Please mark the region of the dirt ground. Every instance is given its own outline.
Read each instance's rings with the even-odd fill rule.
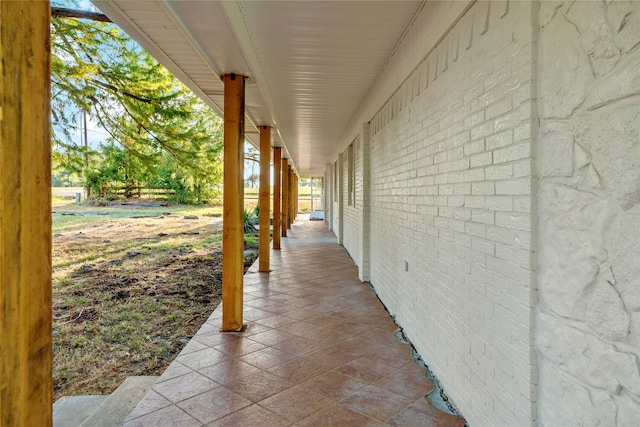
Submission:
[[[109,394],[129,375],[160,375],[220,302],[221,288],[221,219],[217,213],[203,213],[202,208],[189,220],[189,208],[135,205],[96,208],[76,205],[54,207],[53,263],[54,367],[54,385],[55,399],[65,395]],[[245,268],[251,265],[257,255],[257,236],[247,235],[245,249]]]

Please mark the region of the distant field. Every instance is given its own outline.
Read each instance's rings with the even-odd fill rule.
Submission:
[[[52,187],[53,203],[53,207],[63,205],[67,205],[74,202],[76,193],[81,193],[84,198],[83,187]],[[298,204],[300,213],[309,213],[310,209],[310,186],[299,187],[299,197]],[[244,195],[244,204],[247,209],[251,209],[258,205],[259,199],[259,190],[257,187],[253,188],[246,187]],[[322,205],[320,197],[321,188],[314,187],[315,198],[314,199],[314,209],[319,209]],[[273,204],[272,200],[273,192],[273,187],[271,187],[270,206],[273,211]],[[194,210],[196,211],[201,208],[195,207],[188,208],[184,207],[180,209]],[[209,212],[207,208],[203,208],[205,213]]]
[[[52,187],[52,194],[57,195],[74,195],[74,197],[77,192],[81,193],[85,190],[81,187]]]

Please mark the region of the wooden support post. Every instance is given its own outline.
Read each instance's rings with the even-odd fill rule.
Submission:
[[[44,1],[0,1],[0,269],[0,426],[51,426],[53,397],[52,364],[51,225],[50,52],[50,4]]]
[[[223,241],[222,302],[223,306],[222,321],[222,331],[243,331],[243,285],[244,263],[244,230],[243,223],[244,189],[243,171],[244,165],[244,127],[245,105],[245,80],[243,76],[228,73],[224,78],[224,173],[223,196]]]
[[[313,181],[313,177],[311,178],[310,179],[310,211],[311,215],[313,215],[314,209],[314,199],[313,195],[314,191]]]
[[[260,126],[260,164],[259,211],[259,272],[270,272],[270,174],[271,140],[271,126]]]
[[[299,210],[299,193],[300,189],[299,182],[299,176],[297,180],[296,193],[296,211],[298,214]]]
[[[273,249],[281,249],[281,183],[282,178],[281,174],[282,164],[282,160],[281,155],[282,151],[282,147],[274,147],[274,189],[273,202],[274,206],[273,213]]]
[[[293,221],[295,221],[298,211],[298,202],[299,196],[298,198],[299,186],[299,178],[296,174],[294,177],[295,178],[294,183],[294,201],[293,206],[294,204],[293,213]]]
[[[291,229],[291,225],[293,221],[293,180],[294,176],[290,164],[288,167],[288,199],[287,226],[288,229]]]
[[[291,172],[291,190],[290,195],[291,199],[290,204],[290,228],[293,223],[294,223],[295,219],[295,202],[296,176],[293,170]]]
[[[281,233],[282,237],[287,237],[289,206],[289,172],[287,159],[282,158],[282,212]]]

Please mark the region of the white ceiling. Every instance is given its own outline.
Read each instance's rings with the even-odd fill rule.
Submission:
[[[423,1],[314,1],[308,0],[272,1],[158,0],[142,1],[120,0],[92,0],[100,9],[219,113],[223,114],[223,87],[220,76],[229,72],[249,76],[246,89],[247,139],[258,141],[256,126],[269,125],[274,127],[273,146],[284,146],[286,157],[291,158],[295,168],[302,177],[320,172],[331,159],[331,153],[377,80],[415,15],[423,5]]]

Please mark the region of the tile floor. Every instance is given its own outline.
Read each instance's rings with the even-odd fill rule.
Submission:
[[[216,310],[125,421],[124,426],[351,426],[463,426],[465,421],[431,407],[423,397],[434,388],[422,368],[411,360],[411,347],[394,336],[397,327],[369,285],[358,280],[357,269],[348,255],[322,221],[309,221],[307,216],[300,216],[282,243],[282,250],[271,252],[271,273],[257,273],[257,262],[246,273],[244,287],[245,304],[244,319],[248,327],[245,333],[220,333],[221,307]]]

